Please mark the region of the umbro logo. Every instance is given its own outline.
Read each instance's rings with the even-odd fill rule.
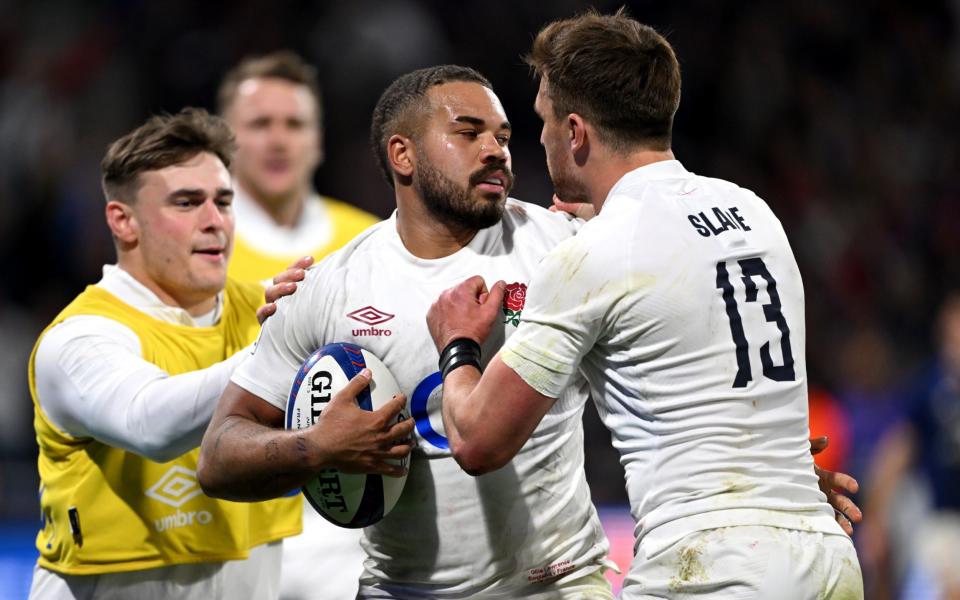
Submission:
[[[159,534],[172,529],[194,525],[208,525],[213,519],[213,514],[208,510],[193,510],[186,512],[181,511],[180,507],[187,501],[203,493],[197,480],[197,472],[175,464],[146,492],[147,496],[177,509],[175,513],[163,515],[153,521],[153,526]]]
[[[151,487],[145,493],[148,497],[173,507],[178,508],[194,497],[203,493],[197,481],[196,472],[177,465],[171,468]]]
[[[383,311],[369,305],[350,312],[345,316],[369,326],[368,328],[358,328],[351,331],[352,335],[357,337],[364,336],[391,336],[393,332],[389,329],[380,329],[375,326],[393,319],[395,315]]]
[[[351,312],[346,315],[352,319],[373,326],[391,320],[395,315],[380,310],[372,306],[367,306]]]
[[[175,465],[165,472],[161,478],[145,492],[146,496],[175,508],[175,513],[160,516],[154,520],[155,530],[159,533],[170,530],[195,525],[207,525],[214,520],[213,514],[207,510],[190,511],[184,512],[179,509],[186,502],[203,493],[196,478],[196,472],[181,466]]]

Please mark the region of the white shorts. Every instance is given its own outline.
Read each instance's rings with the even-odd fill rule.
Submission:
[[[307,502],[303,502],[304,507],[303,522],[303,532],[297,536],[285,538],[283,548],[282,580],[280,586],[280,600],[352,600],[356,595],[365,555],[360,545],[363,530],[342,528],[332,524],[317,513]]]
[[[676,599],[689,598],[800,600],[863,600],[862,574],[853,544],[846,536],[794,530],[765,526],[735,526],[693,532],[654,555],[643,557],[642,544],[624,584],[622,600]]]
[[[410,600],[421,599],[425,600],[439,597],[446,598],[468,598],[480,600],[504,600],[508,599],[539,600],[614,600],[610,584],[604,575],[605,569],[600,569],[587,575],[562,584],[554,583],[531,584],[524,590],[513,590],[509,592],[485,594],[468,594],[462,595],[438,594],[434,591],[397,585],[378,584],[374,586],[361,585],[356,600]]]
[[[271,600],[278,598],[282,542],[278,541],[253,548],[246,560],[205,563],[183,564],[144,570],[96,575],[64,575],[36,566],[34,573],[29,600],[165,600],[174,598],[181,600],[233,600],[243,598]]]

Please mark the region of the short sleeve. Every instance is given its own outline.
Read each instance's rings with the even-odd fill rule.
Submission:
[[[507,341],[500,353],[501,359],[534,389],[547,397],[557,398],[574,378],[583,359],[607,328],[608,316],[622,294],[618,283],[622,266],[610,261],[606,251],[592,248],[589,240],[579,236],[564,241],[545,257],[531,282],[518,329]]]
[[[266,320],[250,356],[234,373],[231,381],[280,409],[285,410],[294,377],[306,358],[325,342],[326,334],[324,323],[329,322],[331,308],[335,303],[335,291],[341,287],[332,282],[337,271],[327,267],[325,261],[308,271],[305,280],[300,283],[295,293],[278,301],[276,313]]]

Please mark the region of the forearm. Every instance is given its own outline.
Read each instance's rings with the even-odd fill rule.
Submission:
[[[488,291],[482,278],[475,276],[443,292],[428,311],[427,321],[431,336],[440,354],[440,366],[443,373],[443,414],[445,429],[454,457],[463,469],[470,474],[478,474],[500,468],[517,453],[553,404],[560,390],[551,398],[530,385],[514,370],[506,365],[499,354],[493,357],[482,376],[470,362],[479,349],[476,344],[486,339],[492,325],[500,317],[507,286],[500,280]],[[519,298],[510,297],[516,306],[523,306],[523,287],[516,290]]]
[[[455,458],[461,455],[465,445],[475,442],[478,403],[472,396],[480,380],[481,375],[479,370],[471,366],[463,366],[449,373],[443,383],[442,414],[445,434]]]
[[[237,501],[255,501],[278,497],[303,485],[323,467],[316,459],[318,453],[304,430],[288,431],[274,428],[241,415],[228,415],[211,427],[204,436],[198,466],[198,479],[206,495]]]
[[[375,473],[398,476],[405,472],[403,465],[396,462],[409,454],[411,447],[409,440],[414,424],[411,419],[397,419],[406,402],[404,395],[396,396],[374,412],[357,407],[356,397],[370,382],[370,372],[365,368],[331,399],[316,422],[304,429],[289,431],[281,429],[285,416],[282,410],[234,383],[228,384],[201,445],[197,476],[201,486],[208,495],[227,499],[253,501],[276,497],[303,485],[323,469],[335,468],[348,473]]]
[[[111,432],[99,431],[98,438],[112,437],[115,444],[159,462],[168,461],[199,446],[215,409],[217,400],[224,390],[235,367],[245,357],[246,351],[241,351],[229,359],[203,370],[158,379],[145,386],[134,396],[121,413],[125,424]]]
[[[498,469],[511,460],[529,438],[554,401],[531,388],[495,355],[482,376],[475,367],[467,366],[451,371],[443,382],[443,413],[445,428],[454,458],[466,472],[476,475]]]
[[[198,446],[219,398],[235,367],[245,356],[245,351],[205,369],[173,376],[142,358],[138,341],[133,332],[118,323],[99,317],[72,318],[43,337],[35,362],[38,400],[44,412],[59,429],[77,438],[93,438],[106,444],[132,452],[158,462],[166,462]]]

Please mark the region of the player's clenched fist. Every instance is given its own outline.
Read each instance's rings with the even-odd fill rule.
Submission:
[[[500,311],[506,285],[504,281],[497,281],[489,291],[482,277],[474,276],[461,283],[442,292],[427,313],[428,326],[436,347],[441,350],[453,340],[463,338],[470,339],[480,344],[485,340]]]

